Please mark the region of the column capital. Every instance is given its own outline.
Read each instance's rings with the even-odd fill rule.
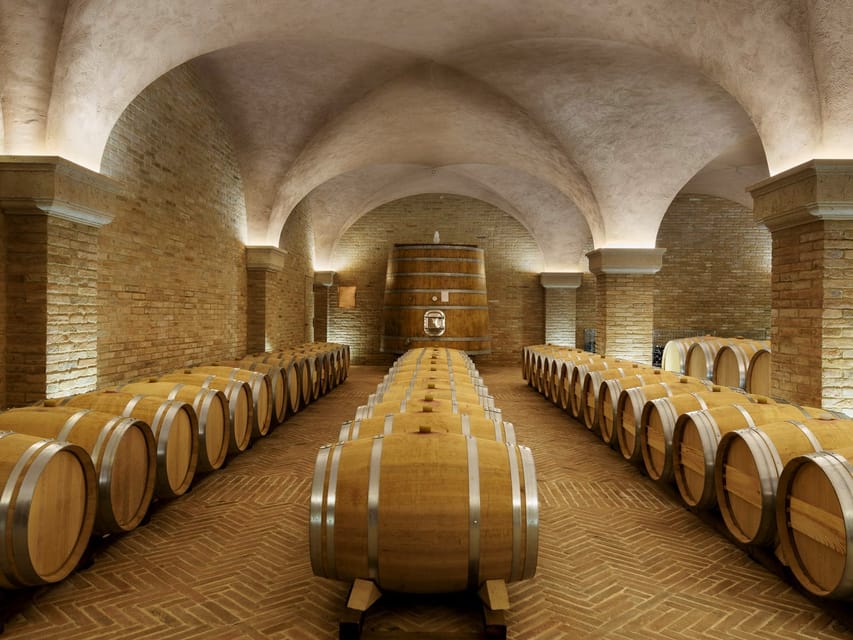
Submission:
[[[765,180],[749,188],[754,200],[754,219],[767,227],[771,232],[820,220],[853,220],[853,160],[825,160],[815,159]]]
[[[0,209],[9,214],[48,215],[98,228],[111,222],[113,218],[112,210],[114,199],[124,191],[120,183],[108,177],[55,156],[0,156]]]
[[[655,274],[661,269],[663,256],[667,249],[660,248],[603,248],[594,250],[586,254],[588,258],[590,271],[595,275],[608,274]]]
[[[576,289],[581,286],[583,273],[577,272],[544,272],[540,274],[540,285],[546,289]]]
[[[314,271],[314,285],[317,286],[331,287],[334,283],[334,279],[336,272],[332,270],[326,271]]]
[[[246,247],[247,269],[257,271],[280,272],[284,270],[287,251],[274,246],[247,246]]]

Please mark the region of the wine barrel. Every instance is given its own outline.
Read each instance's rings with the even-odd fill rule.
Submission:
[[[238,453],[246,450],[251,440],[252,432],[251,424],[253,403],[251,389],[248,383],[242,381],[225,378],[212,374],[174,372],[160,376],[159,381],[182,383],[221,391],[228,401],[229,413],[231,428],[229,432],[230,437],[228,449],[229,453]]]
[[[477,589],[488,579],[516,581],[534,576],[537,562],[539,509],[533,455],[526,447],[453,434],[433,433],[399,434],[342,442],[321,448],[316,458],[310,503],[309,548],[314,575],[349,581],[359,578],[374,581],[381,589],[407,593],[446,593]]]
[[[847,599],[853,597],[853,466],[848,459],[834,452],[819,452],[796,457],[786,464],[778,482],[776,515],[782,553],[797,581],[809,592],[820,597]]]
[[[833,417],[831,413],[822,409],[788,404],[762,402],[753,404],[739,404],[689,412],[679,417],[675,425],[672,444],[673,466],[677,487],[684,502],[689,506],[699,509],[709,509],[716,504],[714,473],[718,444],[722,436],[733,430],[789,419]]]
[[[617,443],[616,422],[617,406],[618,400],[623,390],[663,382],[676,382],[682,377],[678,374],[660,369],[645,369],[639,373],[617,378],[607,379],[602,382],[597,401],[600,405],[598,410],[599,416],[599,434],[604,442],[613,445]]]
[[[764,353],[769,351],[770,346],[768,341],[757,341],[743,340],[724,344],[714,356],[712,378],[715,384],[731,387],[746,388],[747,384],[747,377],[752,359],[760,353]]]
[[[3,508],[0,512],[0,533],[3,539],[0,554],[0,587],[13,589],[36,586],[61,581],[74,570],[86,549],[93,530],[97,506],[97,482],[91,457],[78,445],[11,432],[2,432],[0,436],[0,482]]]
[[[741,542],[762,545],[773,545],[776,540],[776,520],[775,507],[779,477],[786,463],[797,456],[829,449],[847,457],[853,456],[853,420],[824,420],[804,418],[770,423],[748,429],[739,429],[725,434],[719,442],[715,470],[715,487],[718,504],[726,526],[733,536]]]
[[[691,345],[688,349],[685,359],[685,373],[692,377],[711,379],[713,378],[713,368],[716,355],[721,348],[732,341],[732,339],[722,338],[713,338],[709,337]]]
[[[621,378],[641,373],[649,367],[636,363],[628,363],[624,366],[594,371],[588,371],[584,376],[581,388],[581,395],[583,400],[579,417],[588,429],[592,430],[598,427],[601,416],[602,405],[598,401],[603,382],[610,379]]]
[[[271,413],[271,424],[276,425],[281,424],[287,418],[287,387],[286,372],[281,366],[271,363],[263,363],[246,358],[241,360],[218,362],[222,366],[229,366],[265,374],[269,380],[270,385]]]
[[[457,414],[466,413],[473,415],[492,417],[498,417],[498,410],[485,407],[476,402],[454,401],[449,399],[420,396],[421,397],[404,398],[398,401],[391,400],[371,405],[365,405],[367,417],[380,416],[398,413],[440,413]]]
[[[0,430],[9,430],[40,438],[53,439],[78,445],[90,456],[95,470],[97,485],[97,508],[93,531],[99,534],[122,533],[135,529],[148,511],[155,489],[155,442],[148,424],[140,420],[92,410],[67,407],[25,407],[10,410],[0,414]]]
[[[416,433],[425,428],[435,432],[452,433],[516,444],[515,432],[512,423],[496,420],[480,415],[436,413],[427,414],[408,413],[399,413],[347,421],[342,424],[339,436],[339,441],[368,438],[380,435],[389,435],[393,433]]]
[[[771,393],[771,382],[770,371],[772,355],[769,349],[759,351],[750,359],[747,370],[745,388],[748,392],[757,394],[768,395]]]
[[[686,374],[686,369],[687,353],[692,345],[710,338],[712,336],[700,336],[688,337],[670,340],[665,345],[662,353],[661,366],[663,370],[670,371],[681,374]]]
[[[615,430],[620,452],[625,459],[631,462],[636,462],[642,459],[640,435],[642,410],[646,403],[654,399],[693,392],[710,390],[713,386],[708,380],[684,376],[675,381],[666,381],[622,390],[619,395],[615,415]]]
[[[450,347],[472,354],[489,354],[491,350],[486,279],[483,250],[473,245],[431,244],[396,244],[389,255],[383,303],[383,328],[379,349],[384,353],[402,353],[409,349],[430,346]]]
[[[121,387],[119,391],[142,397],[153,396],[172,401],[180,401],[191,405],[195,413],[198,438],[197,470],[204,472],[219,469],[223,465],[228,452],[231,428],[227,398],[220,390],[204,388],[196,385],[155,380],[155,381],[129,383]],[[174,409],[169,409],[160,415],[160,419],[153,419],[154,427],[163,430],[172,419]],[[179,413],[176,418],[181,421]]]
[[[248,383],[251,389],[253,405],[252,416],[252,436],[256,438],[263,437],[268,434],[272,424],[273,407],[272,396],[272,386],[269,376],[262,372],[248,370],[244,368],[209,365],[186,368],[184,373],[200,373],[217,376],[231,380],[238,380]]]
[[[629,361],[617,358],[601,358],[577,366],[572,369],[569,385],[569,413],[574,418],[582,419],[582,413],[585,400],[583,396],[583,383],[588,373],[601,370],[614,369],[620,369],[624,366],[634,364]]]
[[[155,496],[162,498],[170,498],[182,495],[188,490],[198,468],[199,432],[197,415],[192,406],[181,400],[164,398],[153,395],[136,394],[125,391],[106,390],[92,392],[55,400],[48,403],[70,407],[83,408],[110,414],[135,418],[148,423],[156,444],[156,477]]]

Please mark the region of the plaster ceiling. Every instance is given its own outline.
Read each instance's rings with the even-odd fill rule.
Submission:
[[[181,64],[189,64],[211,95],[231,132],[245,187],[249,244],[276,244],[288,216],[300,202],[312,212],[317,262],[329,261],[340,232],[373,207],[394,198],[427,191],[470,195],[487,201],[517,217],[541,245],[546,270],[573,270],[582,262],[584,247],[653,247],[658,225],[673,197],[681,191],[707,193],[751,205],[746,186],[814,157],[853,158],[853,95],[849,70],[853,61],[853,0],[465,0],[238,0],[141,0],[133,3],[104,0],[13,0],[0,4],[0,148],[7,154],[54,153],[97,170],[108,134],[121,113],[148,84]]]

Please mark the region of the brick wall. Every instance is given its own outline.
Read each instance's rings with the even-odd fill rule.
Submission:
[[[4,214],[5,223],[6,285],[6,369],[14,374],[6,380],[6,406],[15,406],[33,403],[43,397],[46,367],[45,354],[47,306],[47,263],[45,249],[48,231],[48,217],[43,215],[16,215]]]
[[[823,341],[822,364],[823,369],[822,390],[823,405],[827,408],[842,410],[853,417],[853,222],[827,219],[824,224],[823,256],[824,276],[822,285],[823,295],[822,329]]]
[[[771,295],[771,235],[766,228],[754,222],[752,212],[736,203],[710,196],[686,194],[678,196],[667,211],[658,233],[657,246],[666,249],[661,270],[655,277],[655,333],[693,335],[709,331],[722,336],[740,336],[763,339],[769,335]]]
[[[273,348],[285,348],[311,341],[313,337],[313,231],[309,215],[301,206],[297,206],[288,218],[281,235],[279,246],[287,252],[284,271],[275,275],[270,297],[268,299],[275,320],[268,330],[270,343]]]
[[[241,179],[227,133],[209,97],[186,67],[180,67],[150,85],[126,110],[111,133],[102,161],[101,172],[122,182],[126,191],[112,221],[99,232],[98,289],[98,373],[100,386],[189,364],[242,355],[246,350],[246,269],[244,249],[246,218]]]
[[[577,306],[576,302],[577,290],[573,288],[547,288],[545,292],[545,342],[550,344],[571,345],[575,344]]]
[[[652,364],[652,336],[654,288],[654,276],[635,274],[602,274],[597,277],[596,296],[596,352],[609,357],[616,357],[646,364]]]
[[[6,217],[0,212],[0,408],[7,407],[7,343],[6,339],[7,331],[7,322],[6,318],[7,314],[6,257]]]
[[[659,228],[656,246],[666,249],[661,270],[654,277],[654,334],[656,344],[672,338],[709,332],[725,336],[740,336],[763,339],[769,336],[771,296],[771,237],[766,228],[754,222],[751,211],[736,203],[710,196],[688,194],[678,196],[670,206]],[[595,277],[585,273],[577,298],[577,346],[583,346],[583,330],[596,326]]]
[[[47,220],[47,279],[46,302],[48,315],[46,333],[46,397],[65,396],[92,390],[97,386],[97,346],[98,324],[97,283],[98,229],[93,227],[50,216]]]
[[[484,249],[492,353],[488,356],[477,356],[477,362],[520,362],[521,346],[543,342],[544,335],[544,291],[539,283],[539,274],[543,269],[541,251],[524,227],[512,217],[482,201],[451,195],[426,194],[402,199],[381,206],[360,219],[340,238],[333,259],[337,270],[336,285],[357,286],[355,310],[338,308],[337,286],[329,290],[328,340],[351,344],[353,362],[385,364],[393,361],[394,355],[379,353],[379,344],[382,327],[382,308],[388,254],[394,243],[430,243],[437,229],[443,243],[474,244]]]

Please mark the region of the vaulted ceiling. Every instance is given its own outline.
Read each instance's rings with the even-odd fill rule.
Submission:
[[[588,247],[654,247],[659,222],[679,191],[713,194],[751,206],[746,186],[812,158],[853,158],[853,0],[373,0],[135,0],[4,0],[0,5],[0,152],[11,155],[55,154],[96,170],[111,130],[121,113],[146,86],[179,65],[188,64],[211,94],[231,131],[245,187],[248,244],[277,245],[286,219],[300,202],[312,215],[318,269],[330,263],[336,239],[355,220],[378,205],[400,197],[427,192],[453,193],[484,199],[516,217],[540,243],[548,270],[577,270]]]

